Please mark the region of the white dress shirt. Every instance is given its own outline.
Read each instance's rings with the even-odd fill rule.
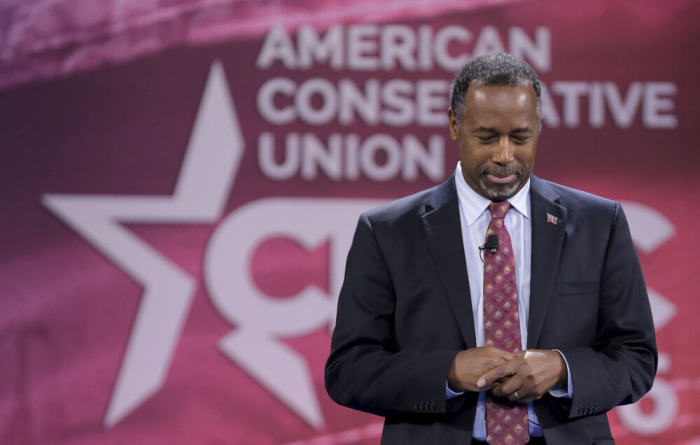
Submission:
[[[475,191],[465,182],[459,161],[455,173],[455,180],[459,204],[460,220],[469,285],[477,346],[484,346],[483,311],[483,263],[480,256],[479,246],[484,244],[488,226],[491,220],[491,214],[488,208],[491,201]],[[531,253],[530,182],[529,179],[520,191],[506,201],[510,202],[511,208],[505,217],[505,224],[511,239],[515,263],[522,351],[527,349],[527,328],[529,313],[531,270],[530,258]],[[473,431],[473,438],[486,441],[485,404],[485,391],[480,391]],[[528,403],[529,428],[530,436],[543,436],[532,403]],[[550,394],[556,397],[572,397],[573,391],[569,372],[568,387],[549,390]],[[447,389],[448,399],[461,394]]]

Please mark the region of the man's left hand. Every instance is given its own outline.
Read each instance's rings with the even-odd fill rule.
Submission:
[[[491,389],[491,394],[497,397],[505,397],[514,402],[527,403],[540,398],[555,385],[559,383],[565,384],[567,380],[567,368],[563,358],[559,352],[552,350],[529,350],[520,353],[514,358],[484,374],[477,381],[477,386],[482,389]]]

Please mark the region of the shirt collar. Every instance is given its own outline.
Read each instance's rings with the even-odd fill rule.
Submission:
[[[455,173],[456,178],[455,182],[461,209],[470,227],[488,207],[491,202],[490,200],[482,196],[470,187],[466,182],[463,176],[461,168],[461,162],[458,162]],[[529,219],[530,215],[530,197],[529,193],[530,187],[530,181],[529,177],[527,183],[513,196],[507,200],[511,205],[511,207],[515,209],[525,217]]]

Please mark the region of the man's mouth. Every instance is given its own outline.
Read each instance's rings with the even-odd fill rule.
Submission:
[[[496,183],[499,184],[506,184],[511,183],[516,179],[516,175],[514,174],[510,174],[502,176],[497,175],[489,173],[487,173],[486,176],[490,182]]]
[[[482,173],[490,183],[495,184],[510,184],[515,182],[521,176],[521,172],[516,169],[493,170],[483,169]]]

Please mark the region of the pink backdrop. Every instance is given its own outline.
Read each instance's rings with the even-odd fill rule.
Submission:
[[[0,245],[0,444],[233,443],[287,444],[378,443],[382,419],[336,406],[323,390],[323,375],[345,255],[360,211],[440,182],[453,171],[457,157],[446,123],[447,90],[455,69],[466,56],[497,50],[512,51],[534,65],[546,87],[545,116],[535,174],[623,202],[641,259],[653,307],[661,361],[654,389],[640,402],[609,414],[618,444],[697,443],[700,439],[699,364],[692,341],[700,335],[697,319],[698,254],[688,248],[699,243],[697,130],[700,68],[700,5],[693,1],[557,1],[385,2],[378,8],[373,2],[109,1],[1,1],[0,6],[0,200],[3,204]]]

